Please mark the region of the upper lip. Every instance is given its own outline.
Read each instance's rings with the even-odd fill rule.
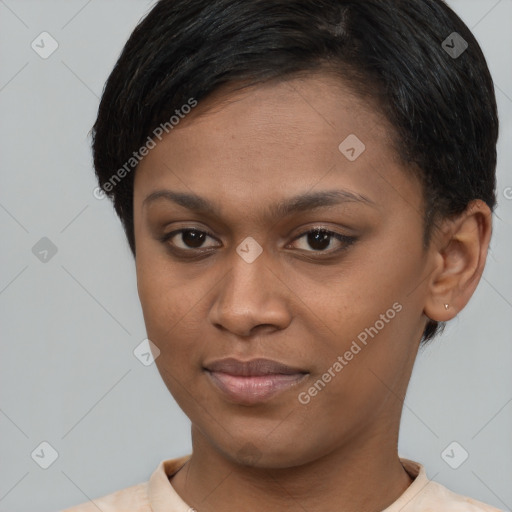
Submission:
[[[277,361],[261,358],[254,359],[246,361],[242,361],[234,358],[224,358],[212,362],[205,365],[204,368],[212,372],[220,372],[238,376],[257,376],[279,374],[283,374],[288,375],[300,373],[308,373],[304,370],[296,367],[291,367]]]

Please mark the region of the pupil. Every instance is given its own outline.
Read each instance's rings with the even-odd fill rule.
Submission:
[[[182,239],[185,244],[196,248],[201,246],[204,240],[205,234],[197,231],[189,230],[191,231],[186,231],[182,233]]]
[[[316,250],[320,250],[324,249],[328,247],[330,242],[330,235],[324,231],[318,230],[308,234],[308,243],[312,248]]]

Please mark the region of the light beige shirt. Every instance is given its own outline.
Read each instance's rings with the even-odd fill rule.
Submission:
[[[94,500],[62,511],[63,512],[120,512],[193,512],[193,508],[186,504],[173,488],[169,480],[185,463],[189,459],[190,455],[175,459],[163,460],[152,474],[149,481],[135,485]],[[400,458],[401,463],[414,481],[399,498],[382,512],[483,512],[504,512],[496,508],[479,501],[454,493],[442,485],[427,478],[423,465],[407,459]]]

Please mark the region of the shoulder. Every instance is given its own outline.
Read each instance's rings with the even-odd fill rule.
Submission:
[[[165,505],[169,511],[175,509],[176,505],[181,508],[186,507],[172,487],[169,481],[169,477],[177,472],[186,462],[191,457],[188,455],[173,459],[161,460],[148,481],[134,485],[112,493],[60,511],[60,512],[151,512],[157,506]]]
[[[150,512],[151,510],[148,498],[148,482],[144,482],[115,492],[104,496],[61,511],[59,512],[98,512],[99,509],[103,512]]]
[[[425,491],[418,501],[419,506],[423,501],[426,505],[425,510],[444,510],[452,512],[502,512],[500,509],[472,498],[455,493],[444,486],[431,480],[425,488]]]
[[[417,462],[408,459],[400,458],[401,462],[404,468],[414,480],[410,486],[396,502],[383,512],[429,512],[442,510],[444,512],[503,512],[503,511],[490,505],[469,497],[458,494],[452,491],[443,485],[427,478],[424,466]]]

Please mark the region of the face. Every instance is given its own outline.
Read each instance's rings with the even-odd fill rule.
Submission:
[[[423,283],[429,269],[429,258],[422,248],[422,206],[420,185],[399,165],[390,140],[390,128],[376,110],[353,96],[338,79],[325,75],[262,85],[232,94],[221,92],[201,103],[150,151],[136,170],[134,189],[134,218],[138,290],[148,336],[161,352],[155,361],[163,380],[202,438],[217,452],[230,459],[268,467],[287,467],[312,461],[334,451],[359,446],[373,438],[396,444],[401,406],[397,396],[404,396],[425,322]]]

